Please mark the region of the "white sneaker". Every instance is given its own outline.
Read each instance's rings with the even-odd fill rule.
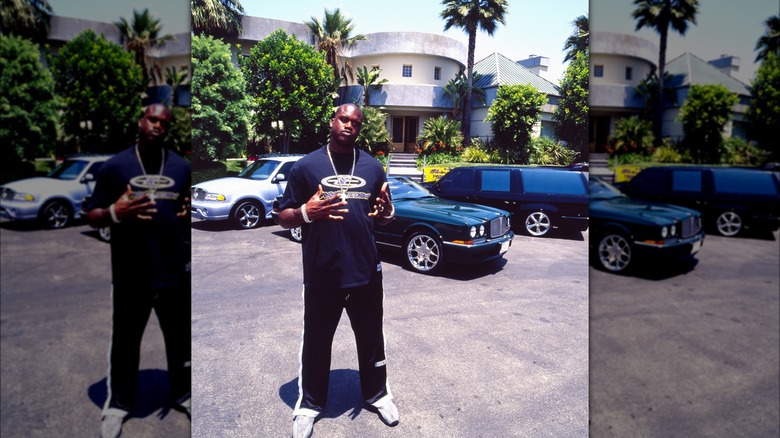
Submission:
[[[313,426],[315,417],[307,416],[303,415],[299,415],[294,418],[293,435],[292,433],[293,438],[307,438],[311,437],[313,430]]]
[[[111,414],[107,414],[102,417],[101,426],[101,438],[118,438],[121,434],[122,427],[123,423],[125,417]]]
[[[397,408],[392,400],[388,400],[381,405],[376,407],[378,411],[381,420],[387,425],[391,427],[394,427],[399,424],[399,413]]]

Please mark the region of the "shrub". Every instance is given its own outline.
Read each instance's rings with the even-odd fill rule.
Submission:
[[[477,146],[470,146],[465,148],[461,156],[462,161],[472,163],[489,163],[491,158],[489,153],[484,149]]]
[[[573,163],[579,154],[567,147],[550,138],[544,137],[532,138],[529,144],[529,164],[546,165],[567,165]]]
[[[661,146],[656,148],[652,155],[652,161],[662,163],[682,163],[682,155],[677,150],[672,147],[668,146]]]
[[[425,156],[425,164],[428,165],[442,164],[457,163],[461,161],[460,156],[444,152],[437,152]],[[418,157],[416,162],[418,169],[422,168],[423,162],[423,157]]]
[[[649,152],[652,147],[654,139],[652,132],[652,123],[637,116],[631,116],[617,121],[612,135],[610,139],[611,150],[610,152],[614,155],[630,153],[645,154]]]
[[[460,154],[462,151],[463,136],[460,129],[461,127],[460,122],[452,119],[446,116],[441,116],[429,119],[424,122],[422,131],[417,141],[421,154],[426,155],[437,153]]]
[[[754,166],[760,166],[767,162],[769,156],[768,152],[745,140],[731,137],[724,140],[723,145],[723,152],[720,160],[721,164]]]

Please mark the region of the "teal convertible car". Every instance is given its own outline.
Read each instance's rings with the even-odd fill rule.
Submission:
[[[412,270],[423,273],[433,273],[440,269],[444,263],[475,264],[501,258],[508,250],[515,234],[510,230],[510,217],[508,212],[496,208],[467,203],[445,200],[434,195],[408,177],[387,177],[395,211],[395,220],[385,226],[375,226],[374,235],[379,248],[402,252],[406,263]],[[291,231],[294,240],[302,240],[305,236],[305,229]],[[278,222],[278,197],[271,216]]]

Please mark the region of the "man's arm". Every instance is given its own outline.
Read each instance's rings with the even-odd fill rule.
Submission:
[[[132,188],[128,185],[125,193],[121,195],[117,201],[107,208],[96,208],[89,211],[87,215],[87,221],[90,226],[94,228],[101,228],[115,223],[119,223],[125,220],[152,220],[152,215],[157,212],[155,201],[149,199],[146,194],[131,200]]]

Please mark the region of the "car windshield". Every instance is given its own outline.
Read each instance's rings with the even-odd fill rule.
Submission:
[[[620,197],[624,196],[618,189],[604,181],[596,179],[591,179],[589,184],[590,192],[590,199],[608,199]]]
[[[88,164],[88,161],[76,160],[66,160],[54,168],[47,176],[51,178],[63,180],[73,180],[77,178]]]
[[[391,194],[393,200],[416,199],[432,197],[436,195],[431,194],[428,190],[411,180],[398,178],[389,178],[388,182]]]
[[[255,180],[264,180],[269,178],[280,163],[279,161],[271,160],[257,160],[238,174],[237,177]]]

